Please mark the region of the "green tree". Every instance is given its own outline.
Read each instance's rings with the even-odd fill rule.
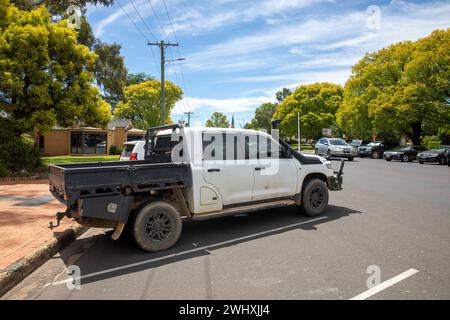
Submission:
[[[88,4],[94,5],[98,5],[109,6],[113,4],[115,0],[11,0],[10,3],[13,3],[17,7],[22,10],[28,10],[28,11],[36,9],[39,5],[44,5],[52,15],[60,15],[65,13],[67,9],[70,5],[74,5],[84,10]]]
[[[317,139],[321,137],[323,128],[330,128],[335,122],[335,115],[342,101],[343,89],[341,86],[328,83],[317,83],[313,84],[300,86],[280,104],[277,106],[274,118],[283,120],[280,125],[281,134],[285,136],[293,136],[297,135],[297,114],[300,113],[300,117],[302,137],[309,139]]]
[[[255,110],[254,125],[256,124],[255,129],[259,129],[257,130],[263,129],[270,133],[271,129],[271,122],[277,106],[277,104],[268,102],[269,103],[264,103],[259,107]]]
[[[140,73],[129,73],[127,74],[127,78],[125,84],[125,86],[129,86],[135,84],[139,84],[139,83],[151,80],[154,80],[154,77],[148,74],[142,72]]]
[[[128,72],[125,66],[123,56],[120,55],[121,46],[118,44],[110,44],[104,43],[98,40],[94,47],[94,51],[97,55],[97,58],[95,68],[95,76],[97,84],[101,89],[104,99],[111,104],[112,108],[114,109],[118,102],[124,99],[123,89],[126,82]]]
[[[378,134],[394,133],[398,137],[402,134],[408,135],[415,144],[420,144],[423,129],[428,133],[430,128],[437,128],[450,122],[450,110],[449,106],[450,96],[450,72],[448,67],[450,63],[450,29],[434,31],[431,35],[414,42],[402,42],[392,45],[377,52],[367,55],[353,67],[352,75],[346,85],[343,107],[339,112],[338,121],[346,131],[352,131],[358,124],[362,127],[356,130],[360,132],[368,131],[370,127]]]
[[[219,112],[215,112],[211,115],[210,119],[208,119],[206,123],[206,127],[212,127],[225,128],[229,128],[230,126],[230,124],[227,118],[223,113]]]
[[[8,123],[17,136],[26,132],[33,133],[37,131],[44,132],[55,125],[68,126],[78,123],[83,123],[94,126],[105,126],[110,118],[110,106],[102,100],[97,88],[93,86],[95,61],[96,55],[90,52],[86,46],[77,43],[77,32],[67,27],[66,21],[52,23],[50,15],[46,8],[42,6],[32,11],[24,11],[20,10],[6,0],[1,0],[0,5],[0,114],[8,119]]]
[[[291,90],[287,88],[284,88],[280,90],[276,93],[276,98],[278,102],[278,103],[282,103],[286,97],[287,97],[292,94],[292,92]]]
[[[157,80],[150,80],[126,87],[124,91],[124,101],[120,101],[114,111],[114,118],[123,118],[132,120],[137,127],[143,129],[161,125],[161,109],[160,105],[161,97],[161,82]],[[182,99],[183,95],[182,89],[178,86],[169,81],[165,81],[166,113],[166,124],[171,122],[169,115],[176,102]]]

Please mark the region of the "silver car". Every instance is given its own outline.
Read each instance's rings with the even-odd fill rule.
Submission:
[[[354,161],[353,160],[355,156],[355,151],[353,147],[348,144],[345,140],[338,138],[320,138],[315,147],[315,154],[321,156],[328,158],[337,157],[342,158],[346,158],[350,161]]]

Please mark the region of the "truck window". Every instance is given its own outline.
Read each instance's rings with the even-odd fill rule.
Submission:
[[[239,143],[238,135],[235,133],[221,133],[205,132],[202,134],[203,152],[203,160],[231,160],[244,159],[243,151]],[[216,135],[221,137],[220,141],[216,141]],[[221,150],[217,150],[218,147]]]
[[[261,135],[245,135],[245,159],[276,159],[284,157],[285,151],[283,147],[270,137],[265,136]]]

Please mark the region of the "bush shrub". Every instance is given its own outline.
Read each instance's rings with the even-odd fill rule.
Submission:
[[[23,137],[14,136],[14,131],[9,127],[5,121],[0,121],[0,141],[2,142],[0,145],[0,160],[8,171],[15,173],[25,170],[31,172],[42,165],[38,152],[30,141]]]
[[[0,161],[0,178],[9,176],[10,174],[10,173],[8,169],[4,163]]]
[[[438,136],[440,140],[441,144],[446,145],[450,145],[450,126],[446,126],[439,129]]]
[[[422,139],[422,144],[428,149],[433,149],[438,147],[441,143],[440,139],[435,135],[431,135],[433,136],[427,136]]]
[[[110,155],[120,155],[122,152],[122,148],[120,148],[116,146],[115,147],[114,145],[110,147],[109,152]]]

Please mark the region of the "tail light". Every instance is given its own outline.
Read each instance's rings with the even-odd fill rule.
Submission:
[[[131,161],[136,160],[137,160],[137,153],[131,153],[130,158]]]

